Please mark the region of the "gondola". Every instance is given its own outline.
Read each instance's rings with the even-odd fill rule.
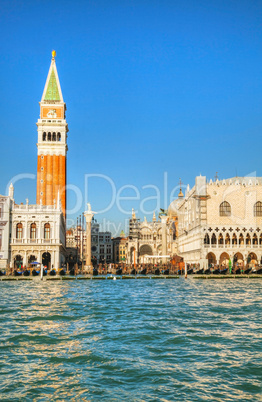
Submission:
[[[49,274],[51,276],[56,276],[56,271],[53,269],[52,269]]]
[[[65,276],[66,275],[66,271],[63,269],[62,268],[59,272],[60,277],[61,276]]]
[[[32,271],[32,275],[34,276],[38,276],[40,273],[41,272],[34,269]]]
[[[122,275],[122,268],[120,268],[116,270],[116,275]]]
[[[98,276],[98,271],[95,267],[93,270],[93,276]]]
[[[206,268],[208,269],[204,270],[204,274],[206,274],[206,275],[211,273],[211,272],[210,268]]]
[[[154,274],[155,275],[160,275],[160,271],[159,268],[156,268]]]
[[[75,269],[73,268],[69,270],[71,271],[69,272],[71,276],[74,276],[75,274]]]
[[[260,268],[256,270],[256,274],[262,274],[262,268]]]
[[[228,269],[229,268],[224,268],[226,269],[220,270],[220,274],[225,275],[227,273]]]
[[[196,270],[195,274],[203,274],[204,270],[205,269],[200,269]]]
[[[235,270],[235,274],[240,274],[241,272],[240,268],[238,268]]]
[[[0,276],[2,276],[6,275],[6,273],[0,270]]]
[[[30,270],[25,270],[23,274],[23,276],[27,277],[30,276]]]
[[[139,273],[141,275],[146,275],[146,268],[142,269]]]
[[[21,276],[22,274],[22,272],[15,270],[14,271],[14,276]]]
[[[220,274],[220,270],[216,268],[216,269],[213,270],[213,274],[217,275]]]
[[[247,268],[244,272],[244,274],[249,274],[251,272],[252,268]]]
[[[132,275],[136,275],[137,273],[138,272],[134,269],[132,269],[131,274]]]
[[[190,268],[187,272],[188,276],[189,275],[193,274],[193,268]]]
[[[167,270],[164,270],[164,275],[169,275],[169,269],[165,269]]]

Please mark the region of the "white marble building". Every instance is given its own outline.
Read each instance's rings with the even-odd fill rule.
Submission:
[[[10,247],[11,251],[10,262],[10,267],[15,267],[20,265],[27,266],[34,261],[42,263],[48,267],[60,268],[65,261],[65,223],[60,203],[59,206],[29,205],[28,202],[24,205],[13,204],[11,212],[11,236]]]
[[[176,253],[176,242],[174,241],[176,234],[175,221],[163,215],[160,220],[157,220],[154,212],[152,222],[148,222],[146,218],[141,222],[139,218],[137,218],[135,213],[133,210],[132,217],[129,222],[129,234],[126,246],[127,250],[127,264],[153,263],[162,262],[164,263],[169,262],[171,257]]]
[[[233,265],[242,267],[258,265],[262,263],[262,177],[239,177],[223,180],[219,180],[207,182],[206,177],[198,176],[195,181],[195,186],[187,191],[185,197],[181,197],[170,205],[168,212],[170,217],[178,216],[178,236],[177,241],[178,253],[186,263],[200,264],[206,268],[210,263],[228,267],[230,260]]]
[[[9,188],[9,195],[7,196],[0,195],[0,269],[5,269],[9,263],[10,257],[10,244],[11,212],[13,201],[13,188],[12,183]]]

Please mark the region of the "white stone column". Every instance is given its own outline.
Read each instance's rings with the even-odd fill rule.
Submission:
[[[96,212],[91,211],[91,206],[89,202],[88,205],[88,210],[84,212],[85,220],[86,218],[86,257],[85,270],[88,271],[92,268],[91,255],[91,225],[92,219],[95,213]]]
[[[166,231],[167,225],[167,221],[168,217],[166,216],[161,216],[161,220],[162,236],[162,255],[165,256],[167,255],[167,229]],[[162,259],[163,263],[165,263],[167,262],[167,258],[165,257]]]

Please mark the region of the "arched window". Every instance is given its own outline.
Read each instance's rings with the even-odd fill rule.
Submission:
[[[230,238],[229,234],[226,234],[225,243],[226,245],[230,245]]]
[[[223,235],[221,233],[219,234],[218,243],[221,245],[225,244],[224,243]]]
[[[233,245],[237,245],[237,237],[235,233],[234,233],[232,237],[232,243]]]
[[[16,238],[18,239],[22,239],[23,231],[23,227],[22,223],[18,223],[16,226]]]
[[[258,245],[258,239],[256,234],[254,234],[253,237],[252,244],[254,245]]]
[[[52,139],[52,141],[56,141],[56,134],[57,133],[53,132]]]
[[[262,232],[260,235],[259,241],[259,245],[262,245]]]
[[[247,234],[246,239],[246,245],[250,245],[251,243],[251,239],[249,234]]]
[[[210,243],[209,235],[207,234],[206,233],[204,240],[204,244],[209,245]]]
[[[211,244],[216,245],[217,243],[216,235],[213,233],[211,240]]]
[[[57,134],[57,141],[61,141],[61,134],[59,131]]]
[[[254,216],[258,217],[262,217],[262,202],[259,201],[255,203],[254,208]]]
[[[50,224],[48,223],[47,222],[44,226],[44,238],[45,240],[49,240],[50,238]]]
[[[48,141],[51,141],[51,132],[48,132]]]
[[[244,245],[244,237],[242,233],[241,233],[239,237],[239,245]]]
[[[31,240],[35,240],[36,238],[36,224],[34,223],[33,222],[30,226],[30,238]]]
[[[44,132],[43,135],[43,141],[46,141],[46,132]]]
[[[231,214],[231,208],[230,204],[226,201],[225,201],[221,203],[219,208],[220,216],[230,216]]]

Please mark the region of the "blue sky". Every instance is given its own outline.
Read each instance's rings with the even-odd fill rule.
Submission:
[[[68,137],[68,184],[84,196],[82,205],[75,209],[76,197],[74,190],[68,190],[69,219],[73,219],[85,209],[85,175],[92,174],[107,175],[114,184],[117,196],[138,197],[132,200],[121,200],[117,203],[126,213],[120,211],[112,195],[112,187],[105,178],[94,177],[88,180],[88,198],[94,210],[103,211],[112,201],[113,207],[97,215],[98,221],[108,220],[118,224],[128,218],[132,205],[142,218],[146,211],[149,220],[155,208],[167,206],[171,191],[177,186],[180,176],[185,184],[192,186],[196,175],[201,174],[213,179],[217,171],[220,178],[246,175],[253,172],[262,177],[261,155],[262,103],[262,1],[153,1],[88,1],[1,1],[0,14],[1,55],[0,64],[0,116],[1,124],[0,193],[4,194],[8,181],[20,174],[28,174],[30,178],[19,180],[15,186],[15,200],[23,203],[26,197],[33,204],[36,196],[37,136],[36,123],[39,116],[39,104],[50,64],[52,48],[57,52],[56,62],[64,99],[67,105]],[[160,202],[156,202],[156,187],[160,192]],[[167,182],[166,197],[164,189],[164,175]]]

